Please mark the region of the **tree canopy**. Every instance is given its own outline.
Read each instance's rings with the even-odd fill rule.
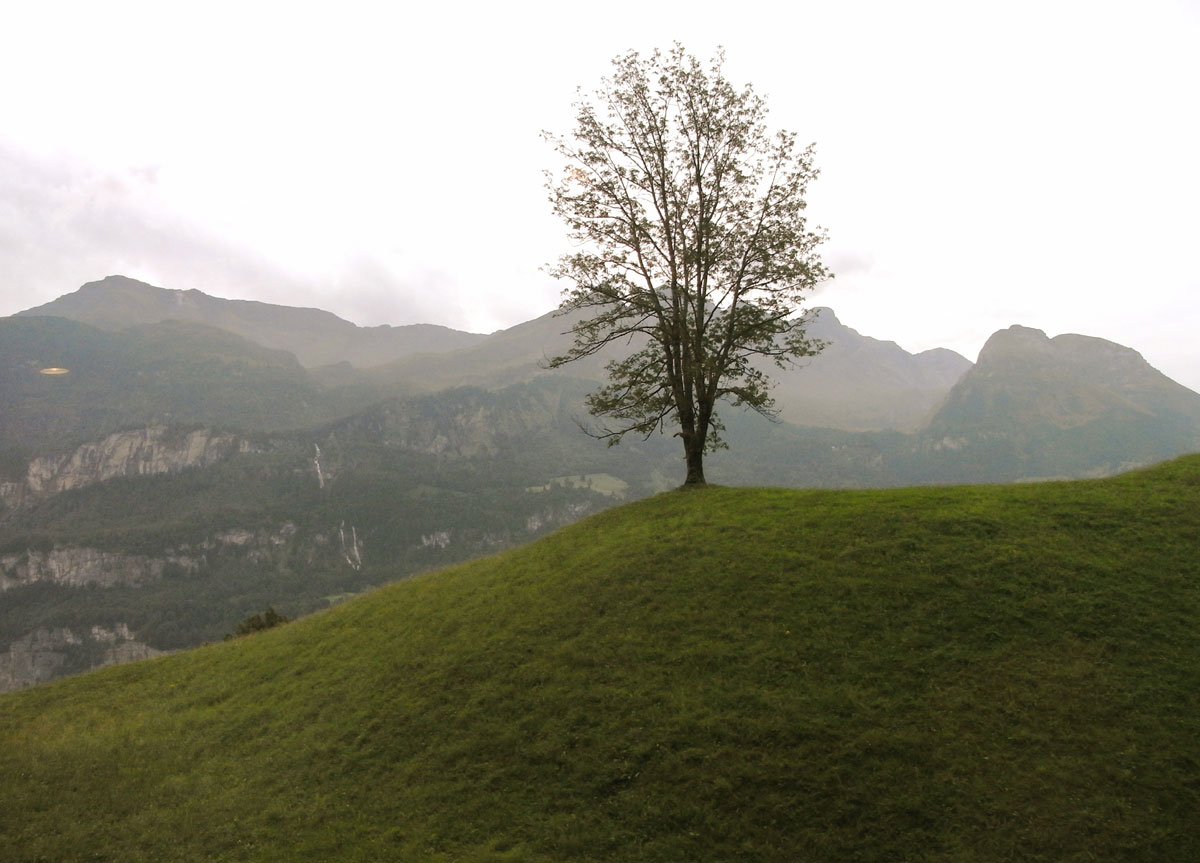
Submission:
[[[581,97],[572,137],[545,136],[567,161],[561,173],[547,180],[554,211],[567,225],[576,250],[561,257],[550,273],[569,282],[559,311],[575,314],[573,347],[549,361],[552,368],[594,354],[617,342],[627,345],[624,355],[607,363],[608,383],[588,396],[588,409],[607,423],[591,433],[614,444],[630,432],[646,435],[677,425],[687,465],[686,485],[704,484],[703,455],[723,445],[717,406],[722,402],[773,415],[766,368],[817,353],[824,345],[806,335],[803,295],[830,275],[816,251],[825,234],[806,226],[806,187],[817,176],[812,145],[800,150],[793,132],[767,130],[765,100],[748,87],[738,90],[723,76],[720,51],[706,68],[678,44],[670,52],[644,57],[633,51],[613,60],[614,72],[590,98]]]

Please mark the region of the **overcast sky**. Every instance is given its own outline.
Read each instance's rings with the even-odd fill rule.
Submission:
[[[617,54],[680,43],[703,59],[724,45],[727,76],[767,96],[772,124],[816,143],[821,176],[810,191],[810,217],[830,232],[824,258],[838,276],[812,298],[863,334],[895,341],[910,351],[949,346],[973,360],[990,333],[1013,324],[1099,336],[1133,347],[1174,379],[1200,390],[1200,0],[940,2],[789,2],[423,3],[90,2],[6,3],[0,45],[0,316],[31,307],[113,273],[225,297],[325,308],[359,324],[432,322],[480,332],[511,326],[554,308],[560,288],[539,269],[567,249],[564,229],[549,212],[542,171],[560,165],[539,132],[569,133],[576,88],[595,89]]]

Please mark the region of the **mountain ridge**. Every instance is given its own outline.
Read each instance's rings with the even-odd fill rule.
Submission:
[[[328,387],[373,388],[390,395],[402,381],[402,391],[435,391],[456,386],[501,387],[547,374],[546,360],[567,351],[575,318],[554,311],[489,335],[477,335],[425,324],[360,328],[325,311],[211,297],[197,290],[181,291],[156,287],[122,276],[111,276],[17,315],[66,317],[110,332],[180,320],[222,329],[271,349],[286,350]],[[776,409],[782,419],[803,425],[851,430],[915,429],[972,363],[944,347],[913,355],[892,342],[867,337],[840,323],[832,309],[817,307],[810,314],[812,335],[830,343],[824,352],[785,369],[765,368],[775,382]],[[571,364],[557,372],[590,380],[603,380],[605,363],[620,356],[623,348],[615,345],[601,354]]]
[[[922,432],[928,438],[950,442],[959,455],[948,462],[968,480],[981,480],[996,460],[1008,460],[1014,465],[1002,479],[1059,478],[1113,473],[1200,449],[1200,396],[1150,366],[1136,350],[1099,338],[1066,333],[1050,339],[1042,330],[1014,325],[993,335],[981,351],[978,363],[954,386]]]
[[[290,351],[306,367],[313,368],[345,361],[359,367],[380,365],[411,353],[450,350],[467,346],[484,337],[432,324],[360,327],[325,310],[268,304],[259,301],[216,298],[197,290],[174,290],[162,288],[114,274],[40,306],[16,313],[22,316],[55,316],[78,320],[102,329],[119,330],[139,324],[153,324],[168,320],[183,320],[215,326],[269,347]]]

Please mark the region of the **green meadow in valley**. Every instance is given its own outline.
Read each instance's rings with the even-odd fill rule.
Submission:
[[[1200,456],[1096,481],[844,492],[717,488],[668,493],[601,513],[513,551],[404,581],[260,634],[59,681],[0,697],[0,859],[7,861],[789,861],[1180,861],[1200,858]]]

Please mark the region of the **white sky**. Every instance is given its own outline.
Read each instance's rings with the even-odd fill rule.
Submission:
[[[724,44],[727,76],[768,96],[772,123],[816,143],[821,177],[811,189],[809,216],[831,233],[825,258],[839,277],[812,298],[863,334],[896,341],[910,351],[949,346],[972,359],[992,331],[1014,324],[1104,337],[1135,348],[1159,369],[1196,390],[1200,382],[1200,0],[941,2],[703,2],[511,3],[225,2],[6,2],[0,34],[0,316],[31,307],[113,273],[221,296],[326,308],[359,324],[432,322],[485,333],[535,317],[556,305],[559,287],[539,270],[567,248],[564,228],[550,215],[541,171],[560,167],[539,131],[570,132],[576,87],[593,90],[617,54],[680,43],[703,59]]]

